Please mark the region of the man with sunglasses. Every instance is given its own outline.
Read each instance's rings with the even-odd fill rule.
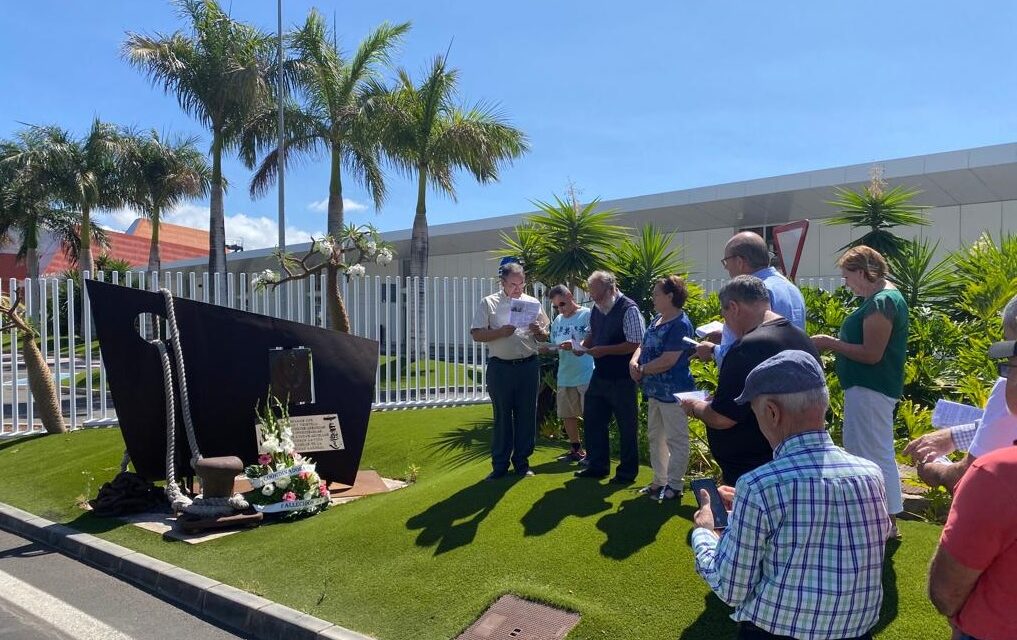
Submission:
[[[594,370],[594,358],[587,353],[577,353],[561,348],[579,344],[588,336],[590,329],[590,310],[577,304],[572,293],[566,285],[557,285],[548,292],[548,297],[557,313],[550,326],[550,342],[559,348],[557,375],[556,407],[558,417],[562,419],[566,433],[570,441],[570,451],[559,458],[562,462],[582,462],[586,455],[582,448],[577,420],[583,415],[584,397]]]
[[[805,331],[805,320],[806,316],[804,298],[798,287],[770,265],[770,254],[764,238],[753,232],[745,231],[736,234],[726,243],[721,263],[732,279],[741,275],[752,275],[762,280],[769,294],[771,311],[784,317],[793,325]],[[726,326],[718,344],[708,338],[702,341],[696,351],[696,356],[705,361],[714,358],[719,367],[724,356],[735,341],[735,334]]]
[[[958,640],[999,640],[1017,638],[1017,616],[1013,607],[1017,598],[1017,497],[1017,446],[1013,442],[975,459],[959,481],[949,515],[929,570],[928,590],[930,599],[939,612],[947,616]],[[1014,393],[1009,368],[1017,364],[1017,341],[994,343],[989,350],[989,357],[1007,360],[999,373],[1007,374],[1003,392],[1006,400],[1010,401]],[[1011,311],[1017,300],[1011,300],[1003,314]]]
[[[941,429],[922,436],[909,443],[902,453],[913,457],[920,478],[931,487],[943,486],[947,491],[953,493],[957,484],[976,459],[1000,448],[1011,445],[1017,438],[1017,416],[1008,408],[1010,389],[1017,374],[1010,376],[1011,364],[1005,360],[997,365],[999,376],[990,393],[981,419],[971,423]],[[1008,302],[1003,312],[1003,334],[1006,341],[993,344],[989,351],[990,358],[1014,360],[1014,346],[1017,339],[1017,296]],[[964,458],[957,462],[938,461],[942,457],[956,450],[966,451]]]

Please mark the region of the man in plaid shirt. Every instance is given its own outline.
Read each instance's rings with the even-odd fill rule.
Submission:
[[[877,465],[835,447],[823,424],[829,399],[823,371],[813,356],[803,351],[787,350],[762,362],[749,373],[739,403],[750,402],[764,435],[774,448],[774,460],[740,477],[733,494],[728,528],[718,535],[706,491],[701,492],[702,507],[694,516],[696,526],[692,536],[697,571],[724,602],[736,608],[731,618],[739,622],[739,639],[792,638],[802,640],[867,639],[878,618],[882,599],[882,567],[890,520],[885,505],[882,475]]]

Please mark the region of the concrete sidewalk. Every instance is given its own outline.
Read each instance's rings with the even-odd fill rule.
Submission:
[[[0,528],[52,547],[67,555],[160,596],[184,609],[204,616],[257,640],[275,640],[282,638],[301,640],[374,640],[369,637],[159,560],[39,517],[0,502]]]

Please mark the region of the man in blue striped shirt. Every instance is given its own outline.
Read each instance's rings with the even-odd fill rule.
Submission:
[[[702,491],[703,506],[694,516],[697,527],[692,536],[697,571],[722,600],[735,608],[732,618],[739,622],[739,639],[792,638],[803,640],[867,639],[878,618],[882,599],[882,567],[890,520],[885,507],[883,479],[878,467],[835,446],[823,425],[829,397],[823,372],[813,356],[803,351],[786,350],[762,362],[749,373],[739,403],[750,402],[764,435],[774,447],[774,460],[742,476],[735,487],[728,529],[719,535],[715,530],[708,496]]]

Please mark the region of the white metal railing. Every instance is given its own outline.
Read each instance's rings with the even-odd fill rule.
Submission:
[[[471,339],[468,327],[481,298],[499,289],[497,278],[445,277],[410,278],[367,276],[346,280],[341,284],[353,334],[379,342],[379,357],[373,405],[375,409],[438,406],[488,402],[485,374],[486,346]],[[21,289],[23,300],[40,333],[40,348],[55,381],[66,421],[72,429],[118,423],[92,321],[88,292],[73,285],[72,279],[60,278],[9,280],[6,287],[0,282],[0,295]],[[167,288],[176,296],[323,327],[326,319],[321,293],[325,288],[325,274],[271,288],[255,289],[252,274],[133,273],[99,273],[94,278],[124,286],[149,290]],[[12,329],[0,341],[0,437],[25,434],[40,430],[16,331]],[[800,279],[799,285],[830,289],[841,285],[840,277]],[[718,290],[725,280],[696,280],[708,293]],[[150,321],[140,318],[138,331],[151,338]],[[552,314],[544,295],[545,287],[538,283],[534,292]]]

